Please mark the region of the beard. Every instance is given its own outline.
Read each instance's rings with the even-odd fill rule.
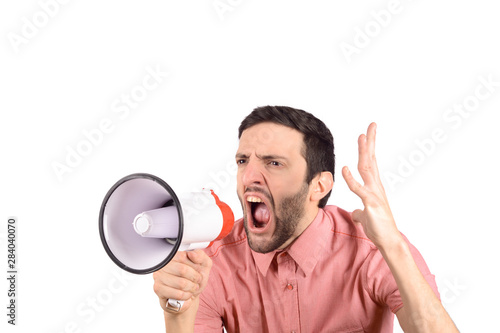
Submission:
[[[250,248],[256,252],[261,253],[268,253],[278,249],[293,236],[300,221],[304,215],[305,209],[305,202],[308,192],[308,185],[304,182],[302,187],[296,193],[282,199],[278,204],[278,209],[276,210],[274,199],[266,192],[257,189],[257,191],[267,196],[271,204],[270,211],[275,224],[275,230],[269,241],[264,243],[254,241],[248,227],[247,214],[244,214],[244,226]]]

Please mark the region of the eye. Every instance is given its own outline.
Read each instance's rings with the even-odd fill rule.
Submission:
[[[237,165],[241,165],[245,163],[246,163],[246,159],[237,159],[236,161]]]
[[[279,167],[277,166],[282,166],[282,164],[280,162],[276,161],[271,161],[270,160],[269,165]]]

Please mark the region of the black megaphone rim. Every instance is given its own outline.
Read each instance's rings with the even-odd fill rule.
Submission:
[[[106,252],[113,262],[122,269],[135,274],[146,274],[154,272],[162,268],[170,262],[177,252],[182,241],[184,221],[182,211],[181,203],[174,191],[165,181],[158,177],[147,173],[134,173],[122,178],[113,185],[107,193],[102,202],[99,215],[99,230],[101,241]],[[146,269],[137,269],[127,266],[117,258],[108,246],[104,233],[104,213],[108,201],[116,189],[126,182],[139,178],[144,179],[149,179],[156,182],[166,190],[172,198],[177,209],[179,220],[179,230],[177,239],[172,250],[166,258],[158,264]]]

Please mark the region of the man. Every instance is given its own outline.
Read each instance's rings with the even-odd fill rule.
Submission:
[[[232,232],[225,238],[204,251],[179,252],[169,264],[154,274],[154,287],[163,308],[167,332],[221,332],[223,327],[229,332],[392,332],[394,312],[403,330],[411,332],[458,332],[442,306],[434,279],[420,254],[397,229],[378,172],[374,153],[376,124],[372,123],[358,141],[359,156],[358,169],[365,185],[356,182],[347,166],[341,170],[349,189],[362,199],[364,209],[349,213],[335,206],[325,206],[334,183],[334,148],[332,134],[321,121],[305,111],[291,108],[266,106],[256,109],[244,119],[239,129],[239,147],[235,157],[238,165],[237,192],[243,208],[243,219],[236,222]],[[178,313],[165,306],[169,298],[186,300]]]

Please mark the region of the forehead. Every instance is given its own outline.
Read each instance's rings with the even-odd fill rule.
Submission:
[[[265,122],[250,127],[243,131],[240,138],[238,152],[245,153],[252,153],[245,150],[253,150],[257,149],[262,153],[274,153],[301,154],[304,146],[303,138],[303,134],[292,128],[278,124],[269,122]]]

